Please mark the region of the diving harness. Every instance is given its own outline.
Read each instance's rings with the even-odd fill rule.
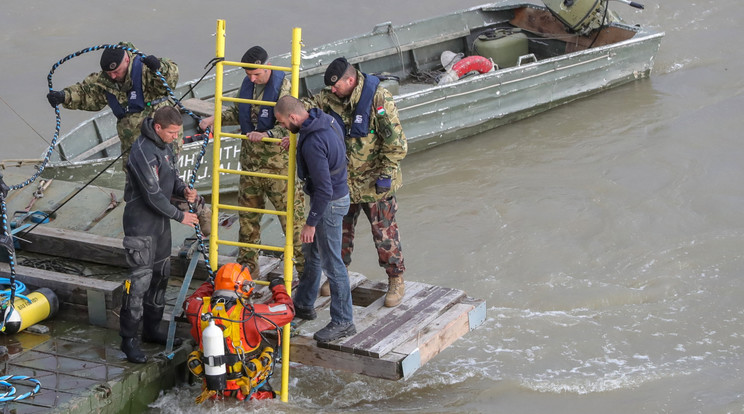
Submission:
[[[189,355],[187,363],[188,368],[193,375],[203,380],[203,392],[194,400],[198,404],[210,398],[233,397],[241,401],[247,398],[262,399],[276,396],[267,383],[272,375],[276,361],[274,347],[266,345],[261,349],[261,345],[269,339],[261,335],[262,341],[252,344],[248,330],[255,325],[255,318],[267,319],[255,311],[251,303],[247,303],[243,298],[231,299],[217,296],[213,298],[207,297],[201,298],[203,302],[199,314],[197,331],[200,348]],[[277,325],[277,343],[281,336]]]

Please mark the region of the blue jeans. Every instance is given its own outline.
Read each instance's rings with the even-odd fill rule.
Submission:
[[[304,272],[296,289],[294,301],[296,306],[306,309],[313,308],[320,287],[321,269],[327,276],[331,292],[331,299],[330,314],[332,322],[343,323],[353,322],[352,301],[348,273],[341,256],[342,225],[343,217],[347,214],[350,204],[350,199],[348,195],[330,202],[316,228],[314,240],[312,243],[304,243],[302,247],[305,263]]]

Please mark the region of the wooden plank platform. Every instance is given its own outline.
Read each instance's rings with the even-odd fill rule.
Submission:
[[[361,273],[349,272],[352,285],[352,299],[355,305],[354,316],[357,334],[326,344],[319,344],[312,339],[312,334],[306,333],[292,338],[290,360],[308,365],[321,366],[391,380],[397,380],[410,377],[416,370],[458,339],[481,324],[485,319],[486,308],[485,301],[468,297],[464,291],[417,282],[406,281],[406,293],[400,306],[393,308],[384,307],[384,296],[387,289],[387,283],[368,281]],[[315,303],[316,310],[321,311],[330,305],[330,298],[320,296]],[[306,323],[300,322],[297,326],[302,327]],[[378,298],[370,302],[369,297]]]

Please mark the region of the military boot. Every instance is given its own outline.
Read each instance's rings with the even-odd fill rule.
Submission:
[[[127,337],[123,337],[122,340],[121,349],[126,355],[128,361],[134,363],[142,364],[147,362],[147,357],[141,350],[135,338]]]
[[[404,297],[405,291],[404,281],[402,276],[395,277],[388,277],[389,282],[384,305],[387,307],[394,307],[399,305]]]
[[[319,289],[319,292],[320,296],[325,296],[323,297],[331,296],[331,293],[329,281],[326,279]]]

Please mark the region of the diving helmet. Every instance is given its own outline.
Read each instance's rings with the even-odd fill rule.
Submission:
[[[221,290],[225,290],[238,293],[239,295],[248,296],[253,292],[254,285],[248,268],[237,263],[229,263],[222,266],[218,271],[215,277],[214,286],[215,291]]]

